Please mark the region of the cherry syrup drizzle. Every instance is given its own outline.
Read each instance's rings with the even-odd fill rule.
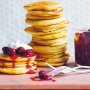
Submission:
[[[18,57],[18,55],[13,56],[11,57],[12,61],[12,68],[15,68],[15,64],[16,60]]]
[[[52,79],[48,80],[44,80],[39,78],[39,76],[35,76],[37,77],[31,77],[30,79],[33,81],[50,81],[54,82],[57,81]]]
[[[19,56],[18,55],[15,55],[15,56],[11,57],[12,60],[12,68],[15,68],[15,62],[16,62],[16,60]],[[32,67],[29,65],[29,63],[31,59],[31,57],[29,57],[29,59],[27,60],[26,67],[28,69]],[[31,70],[29,70],[28,72],[26,72],[26,74],[35,74],[36,72],[33,71]],[[37,65],[34,62],[33,65]],[[28,58],[28,57],[27,58]],[[4,64],[4,63],[3,63]],[[5,65],[4,66],[5,66]]]
[[[17,55],[15,55],[11,57],[12,61],[12,68],[15,68],[16,59],[20,56]],[[26,57],[30,59],[27,60],[26,67],[28,69],[32,68],[31,67],[29,64],[29,63],[31,59],[31,57]],[[37,72],[35,72],[31,70],[30,70],[25,74],[35,74]],[[5,61],[0,62],[2,63],[2,68],[5,68]],[[34,66],[37,64],[33,63],[33,67]],[[37,69],[36,67],[35,71]]]
[[[32,68],[31,67],[29,64],[31,58],[29,58],[26,64],[26,68],[28,69]],[[35,74],[37,72],[35,72],[31,70],[30,70],[25,74]],[[34,64],[34,63],[33,62],[33,64]]]
[[[2,68],[6,67],[5,66],[5,61],[0,62],[2,63]]]
[[[31,67],[29,64],[30,60],[30,57],[27,61],[26,66],[27,69]]]
[[[35,72],[31,70],[30,70],[25,74],[35,74],[37,72]]]

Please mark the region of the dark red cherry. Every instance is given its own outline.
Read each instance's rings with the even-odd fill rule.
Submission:
[[[29,53],[33,53],[33,50],[31,49],[27,49],[26,52]]]
[[[50,76],[46,74],[45,74],[42,79],[47,80],[51,80],[51,76]]]
[[[40,71],[39,72],[39,77],[44,80],[50,80],[51,79],[51,75],[50,77],[46,72],[47,71],[42,70]]]
[[[24,56],[29,57],[33,56],[34,54],[33,50],[29,49],[27,49],[24,54]]]
[[[2,50],[4,54],[8,54],[7,53],[9,47],[3,47]]]
[[[39,76],[42,76],[46,74],[46,71],[42,70],[39,71]]]
[[[22,47],[20,47],[16,49],[16,53],[19,55],[23,55],[25,51],[26,50]]]
[[[15,56],[16,54],[16,52],[14,48],[4,47],[3,46],[2,50],[4,53],[5,54],[11,56]]]

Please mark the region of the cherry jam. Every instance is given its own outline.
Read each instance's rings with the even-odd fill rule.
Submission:
[[[81,31],[77,31],[75,34],[74,40],[75,46],[75,60],[77,64],[85,66],[90,66],[90,31],[89,30],[87,31],[81,30],[83,31],[79,30]]]

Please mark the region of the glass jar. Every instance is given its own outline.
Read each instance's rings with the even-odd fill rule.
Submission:
[[[89,66],[90,66],[90,31],[88,30],[86,30],[80,29],[76,31],[74,36],[75,50],[75,61],[78,65]]]

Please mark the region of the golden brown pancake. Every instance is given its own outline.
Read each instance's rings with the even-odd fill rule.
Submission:
[[[28,62],[12,62],[0,61],[0,67],[5,68],[19,68],[26,67],[27,63]],[[36,62],[35,60],[34,62],[30,63],[29,61],[28,65],[32,66],[37,63]]]
[[[48,46],[58,46],[59,44],[59,46],[67,43],[67,38],[66,37],[62,37],[64,38],[60,38],[51,40],[42,40],[37,38],[33,38],[32,40],[32,44],[34,41],[36,44]]]
[[[53,53],[55,54],[43,54],[37,53],[37,58],[44,58],[55,57],[61,55],[68,55],[68,52],[65,51],[63,52],[60,53],[60,52]]]
[[[44,40],[51,40],[61,38],[63,37],[67,37],[68,31],[64,30],[62,32],[53,34],[46,35],[42,35],[38,36],[40,35],[36,36],[33,36],[33,39],[35,37],[36,38]]]
[[[66,44],[58,46],[56,46],[50,47],[52,46],[39,46],[41,45],[37,46],[38,45],[34,46],[36,45],[32,46],[34,51],[37,53],[46,54],[51,54],[59,52],[59,53],[62,52],[66,51]]]
[[[27,24],[37,26],[45,26],[54,24],[59,23],[66,20],[65,19],[64,17],[61,17],[59,18],[47,20],[32,20],[27,18],[26,20],[25,20]]]
[[[25,9],[30,11],[41,10],[45,10],[50,11],[51,10],[55,10],[60,7],[60,4],[56,2],[46,1],[41,1],[37,2],[34,2],[24,6]]]
[[[26,32],[33,35],[46,35],[58,33],[62,32],[64,29],[60,29],[53,31],[45,32],[36,30],[36,28],[35,30],[33,26],[31,27],[29,27],[25,29]]]
[[[13,58],[4,54],[0,54],[0,60],[11,61],[12,61]],[[26,58],[22,57],[24,58],[20,57],[18,57],[18,59],[17,57],[15,61],[18,62],[28,61],[29,58],[24,57]],[[32,56],[34,57],[30,58],[31,61],[35,60],[36,56]]]
[[[36,66],[32,67],[30,69],[24,68],[1,68],[0,66],[0,72],[6,74],[16,74],[14,75],[19,74],[24,74],[31,70],[34,71],[36,68]]]
[[[44,16],[42,17],[49,16],[53,16],[62,15],[63,9],[64,8],[59,7],[61,8],[56,9],[58,10],[47,11],[43,10],[35,11],[28,11],[27,10],[28,14],[35,16]]]
[[[60,18],[62,16],[60,15],[47,16],[39,16],[27,14],[26,17],[27,19],[36,20],[47,20],[51,19]]]
[[[63,62],[57,63],[48,63],[51,65],[56,67],[59,66],[65,65],[67,61]],[[44,63],[46,62],[39,62],[38,61],[37,66],[45,67],[49,67]]]
[[[58,63],[67,61],[69,59],[69,55],[65,56],[64,56],[56,58],[50,58],[42,61],[49,63]],[[38,61],[38,60],[37,59],[37,61]]]
[[[61,23],[51,24],[53,25],[41,26],[31,26],[33,27],[35,31],[39,31],[48,32],[55,32],[53,31],[58,30],[66,27],[69,23],[68,21],[62,21]]]
[[[69,54],[60,54],[50,57],[37,57],[36,60],[39,61],[44,61],[54,59],[52,60],[57,59],[64,57],[67,57],[65,56],[69,57]]]

